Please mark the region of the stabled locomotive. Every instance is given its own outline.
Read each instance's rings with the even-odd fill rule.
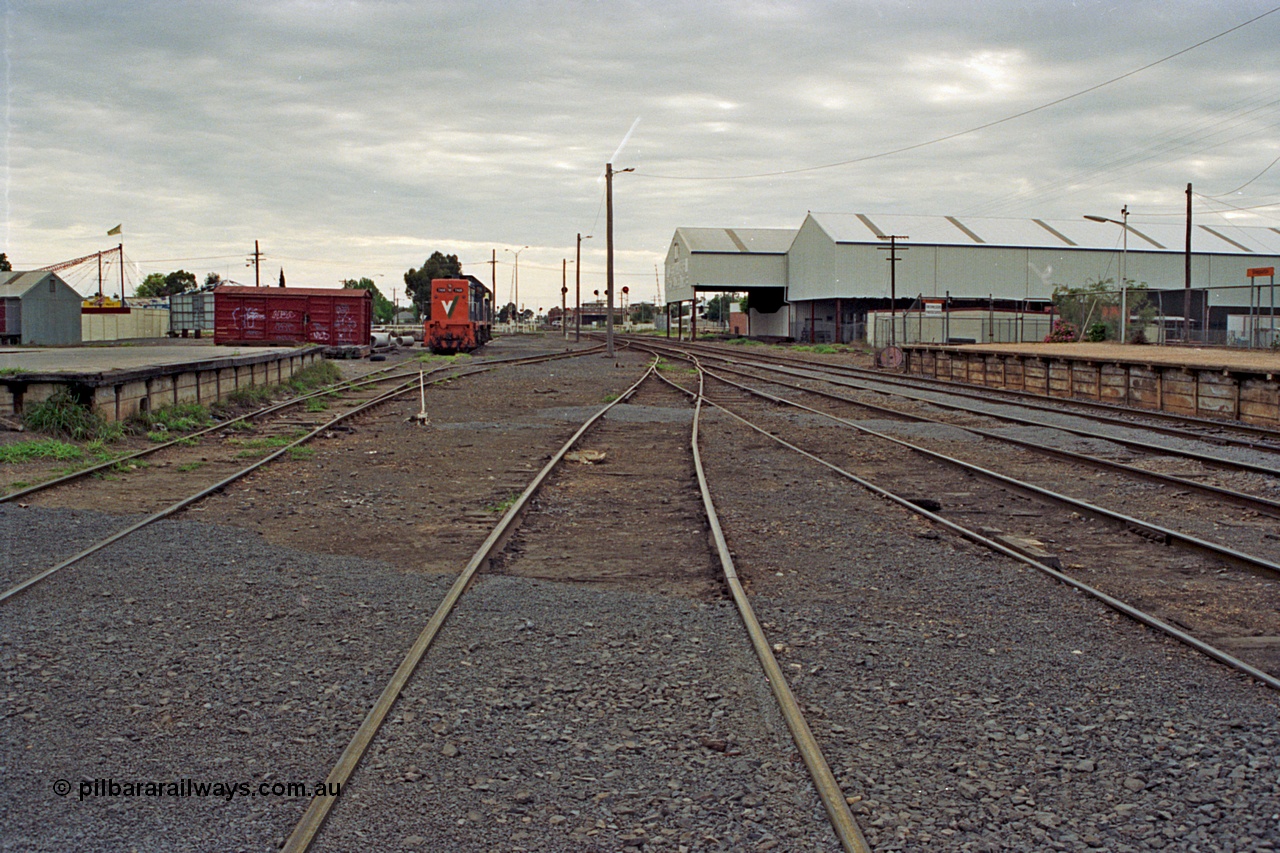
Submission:
[[[492,338],[493,306],[491,291],[477,279],[470,277],[466,279],[434,279],[431,283],[431,314],[424,327],[424,343],[431,351],[438,354],[448,354],[471,351],[487,343]]]

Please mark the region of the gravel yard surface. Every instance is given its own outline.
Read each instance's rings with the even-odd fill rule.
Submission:
[[[614,851],[636,849],[835,851],[838,847],[731,604],[571,586],[517,578],[488,578],[474,585],[431,652],[324,829],[318,850]]]
[[[811,463],[799,463],[763,438],[713,415],[706,443],[739,448],[733,459],[708,453],[709,475],[730,543],[773,642],[784,645],[781,660],[838,777],[874,850],[1258,850],[1280,845],[1280,780],[1276,775],[1280,703],[1274,693],[1116,615],[1023,566],[968,544],[862,492]],[[752,489],[735,485],[734,473],[745,453],[752,458]]]
[[[627,351],[496,371],[428,390],[429,427],[414,423],[418,397],[389,404],[199,505],[59,574],[0,607],[0,851],[268,851],[278,848],[304,812],[309,796],[270,793],[269,785],[323,780],[461,567],[520,489],[585,418],[636,380],[650,359]],[[800,703],[874,851],[1247,850],[1280,847],[1280,698],[1267,690],[1013,562],[938,530],[713,412],[703,425],[702,454],[739,572]],[[561,467],[538,496],[501,558],[465,594],[332,811],[315,850],[438,851],[825,851],[839,848],[732,605],[723,600],[689,463],[689,404],[676,392],[652,382],[581,443],[606,458]],[[0,506],[0,562],[11,583],[133,520],[94,491],[70,488],[45,501]],[[773,428],[895,472],[895,455],[816,418],[760,405]],[[94,781],[244,785],[243,791],[181,796],[96,792]],[[909,425],[878,417],[885,429],[970,448],[988,445],[951,426]],[[487,357],[564,350],[560,338],[530,336],[495,340]],[[901,472],[924,493],[927,476]]]
[[[311,785],[322,778],[442,594],[447,578],[399,572],[384,563],[280,549],[243,530],[182,521],[161,523],[136,534],[126,552],[111,549],[51,578],[0,608],[0,789],[0,849],[19,851],[224,851],[272,849],[299,818],[307,800],[280,796],[125,796],[79,797],[81,783],[95,780],[222,783],[302,782]],[[2,507],[0,535],[17,558],[32,557],[30,542],[57,541],[68,522],[105,532],[117,529],[120,518],[85,512]],[[69,795],[55,793],[57,779],[70,783]]]
[[[851,381],[884,392],[868,399],[875,402],[945,420],[951,420],[975,414],[999,417],[1003,415],[1032,420],[1047,427],[1060,426],[1064,428],[1086,430],[1099,436],[1143,442],[1154,446],[1206,454],[1212,457],[1266,466],[1280,472],[1280,453],[1265,450],[1222,445],[1146,431],[1138,424],[1127,426],[1095,422],[1085,417],[1067,412],[1034,409],[1014,404],[949,395],[945,391],[925,389],[911,389],[906,392],[927,401],[936,401],[963,408],[967,412],[959,412],[954,409],[893,398],[895,386],[859,380],[845,380],[837,378],[834,383],[843,385]],[[995,426],[995,422],[980,425]]]

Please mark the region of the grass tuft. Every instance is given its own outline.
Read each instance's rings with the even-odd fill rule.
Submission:
[[[166,438],[156,439],[154,433],[180,433],[191,432],[208,426],[213,422],[208,408],[198,403],[178,403],[149,411],[136,413],[129,418],[129,426],[140,432],[144,432],[154,441],[168,440]]]
[[[341,372],[333,362],[325,360],[303,369],[288,380],[284,385],[289,389],[298,394],[306,393],[322,386],[336,383],[342,380]]]
[[[43,439],[31,441],[18,442],[0,446],[0,463],[17,463],[43,459],[52,459],[60,461],[75,461],[83,458],[84,452],[80,447],[54,439]]]
[[[60,388],[47,399],[26,407],[22,418],[26,427],[35,431],[82,441],[94,440],[115,441],[123,436],[124,428],[120,423],[109,422],[86,406],[76,401],[65,388]]]
[[[518,499],[521,493],[519,492],[513,492],[505,498],[486,507],[486,511],[495,514],[504,514],[511,508]]]

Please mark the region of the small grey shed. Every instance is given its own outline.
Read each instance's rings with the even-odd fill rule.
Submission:
[[[81,343],[81,320],[82,296],[54,273],[45,271],[0,271],[0,344],[39,345],[75,345]]]

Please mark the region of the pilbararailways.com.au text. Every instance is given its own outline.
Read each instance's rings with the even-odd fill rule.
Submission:
[[[86,779],[80,781],[76,788],[79,800],[104,797],[131,797],[220,798],[229,802],[236,797],[292,797],[341,796],[341,783],[323,781],[315,783],[266,781],[260,783],[240,782],[211,782],[189,779],[166,781],[144,780]],[[66,780],[57,780],[54,784],[55,793],[64,796],[71,792],[73,786]]]

